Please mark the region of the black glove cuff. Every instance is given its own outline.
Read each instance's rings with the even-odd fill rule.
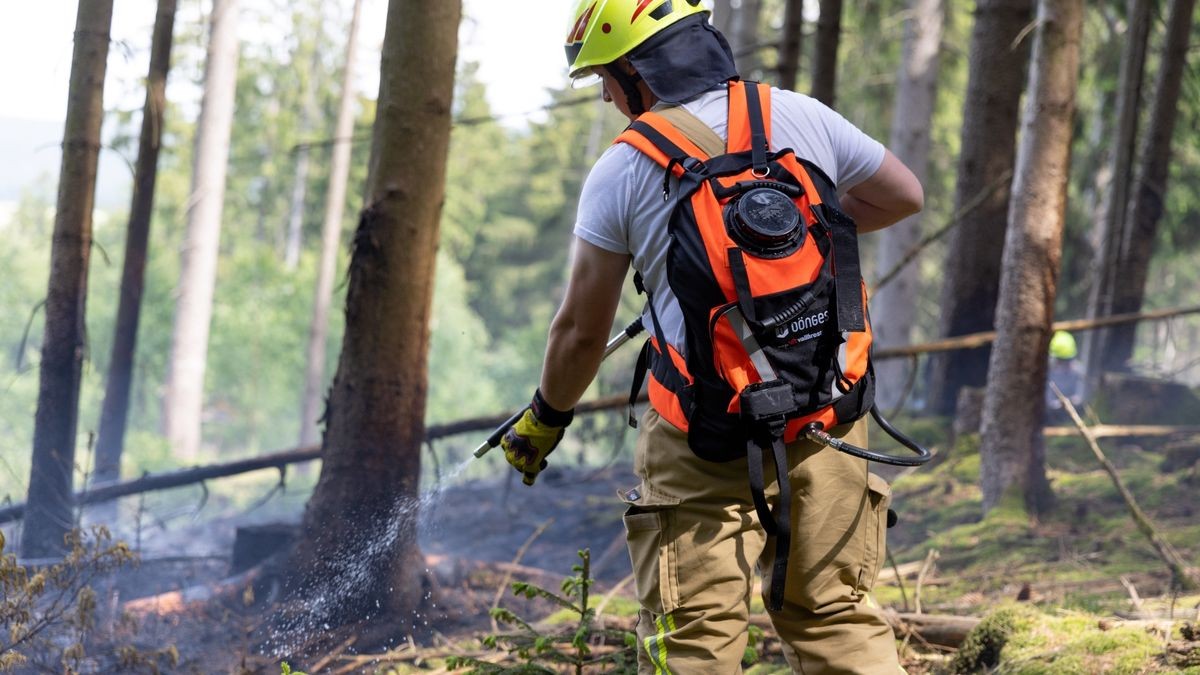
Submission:
[[[566,411],[560,411],[550,406],[544,399],[539,389],[536,389],[533,397],[531,405],[532,410],[537,419],[547,426],[560,427],[566,428],[572,421],[574,416],[574,408]]]

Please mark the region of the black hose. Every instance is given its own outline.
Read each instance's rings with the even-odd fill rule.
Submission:
[[[810,440],[850,455],[870,461],[896,466],[920,466],[932,459],[932,453],[898,430],[879,413],[877,407],[873,406],[871,410],[872,417],[886,433],[905,447],[913,451],[916,456],[896,455],[872,451],[852,444],[831,435],[824,431],[821,423],[811,423],[803,429],[804,436]]]

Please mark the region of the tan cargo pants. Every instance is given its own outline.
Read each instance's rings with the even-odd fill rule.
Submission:
[[[629,507],[624,518],[641,610],[638,628],[639,674],[726,675],[741,672],[741,660],[747,644],[752,578],[756,564],[764,573],[763,588],[769,588],[773,549],[760,526],[750,494],[746,459],[721,464],[701,460],[688,449],[685,435],[651,409],[643,416],[634,462],[640,485],[621,494]],[[794,671],[808,675],[834,673],[901,674],[892,630],[868,596],[882,563],[890,489],[884,480],[868,471],[866,461],[801,440],[788,447],[793,533],[783,609],[770,617],[784,643],[785,656]],[[865,447],[866,423],[836,429],[834,434]],[[772,504],[778,491],[774,468],[767,452],[767,495]]]

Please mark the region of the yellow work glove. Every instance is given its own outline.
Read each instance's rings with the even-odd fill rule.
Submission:
[[[553,451],[563,437],[566,428],[573,419],[574,410],[560,411],[549,406],[541,396],[540,391],[536,391],[530,406],[513,426],[508,429],[500,441],[507,462],[523,474],[523,484],[533,486],[539,473],[547,467],[546,457]]]

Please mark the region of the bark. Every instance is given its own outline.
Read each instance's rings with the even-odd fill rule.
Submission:
[[[741,4],[733,17],[731,47],[734,53],[738,67],[738,72],[745,78],[750,79],[756,77],[756,72],[761,64],[759,39],[759,29],[762,6],[762,0],[741,0]]]
[[[946,256],[940,305],[939,333],[943,338],[993,330],[1008,212],[1011,180],[995,180],[1013,169],[1020,96],[1028,59],[1027,40],[1017,40],[1032,19],[1031,0],[979,0],[976,5],[975,20],[969,54],[969,70],[955,192],[955,211],[959,212],[964,204],[978,202],[971,217],[952,233]],[[930,411],[944,415],[952,414],[959,389],[965,386],[982,387],[986,382],[990,348],[953,354],[931,362]]]
[[[734,13],[731,0],[714,0],[713,5],[712,23],[717,29],[729,39],[733,38],[733,27]]]
[[[1109,181],[1102,200],[1103,212],[1097,239],[1099,246],[1093,264],[1086,316],[1093,318],[1113,314],[1115,289],[1125,284],[1128,270],[1118,267],[1126,224],[1125,218],[1133,166],[1146,52],[1153,4],[1152,0],[1128,0],[1128,29],[1123,43],[1117,92],[1117,117],[1112,159],[1109,169]],[[1093,388],[1104,370],[1119,368],[1124,364],[1107,362],[1104,357],[1109,331],[1097,331],[1086,336],[1083,347],[1084,359],[1089,389]]]
[[[44,558],[62,555],[65,551],[64,534],[73,526],[72,487],[82,364],[86,349],[86,306],[89,255],[92,242],[92,217],[103,111],[103,90],[113,7],[112,0],[96,0],[78,5],[51,256],[51,267],[45,306],[45,323],[28,495],[28,514],[22,531],[21,554],[23,558]]]
[[[1141,152],[1141,164],[1137,180],[1132,187],[1132,200],[1125,220],[1124,237],[1116,266],[1123,274],[1122,282],[1114,286],[1112,313],[1141,312],[1148,273],[1159,224],[1162,218],[1172,156],[1171,141],[1177,118],[1182,79],[1187,63],[1187,56],[1196,0],[1172,0],[1167,19],[1167,31],[1162,50],[1151,112]],[[1104,346],[1100,365],[1110,368],[1125,364],[1132,358],[1137,325],[1126,325],[1112,330]]]
[[[284,258],[285,268],[293,271],[299,263],[303,240],[304,211],[311,158],[309,144],[303,144],[296,151],[296,164],[293,179],[293,187],[290,199]],[[304,86],[300,125],[301,136],[304,137],[311,133],[315,121],[320,114],[316,101],[316,79],[320,59],[319,48],[314,48]],[[302,27],[299,20],[292,22],[298,27]],[[298,46],[296,56],[300,56],[301,47]]]
[[[234,105],[238,51],[236,20],[239,0],[213,0],[202,104],[197,126],[191,195],[181,262],[181,270],[163,412],[165,432],[175,455],[181,462],[193,462],[199,454],[207,348],[216,280],[220,232]]]
[[[792,90],[797,89],[801,56],[803,49],[803,32],[804,28],[803,13],[803,0],[786,0],[785,6],[778,69],[778,86],[785,89]]]
[[[836,80],[838,60],[838,51],[841,30],[842,0],[820,0],[820,9],[815,38],[812,73],[812,96],[830,107],[835,107],[836,93]]]
[[[96,445],[94,482],[102,483],[119,479],[123,442],[127,423],[151,221],[166,102],[165,91],[170,64],[177,0],[159,0],[151,45],[151,54],[135,170],[134,185],[127,232],[117,315],[109,368]]]
[[[924,185],[927,179],[933,110],[935,102],[938,71],[938,55],[942,32],[944,9],[942,0],[910,0],[906,24],[889,147],[914,173]],[[888,286],[879,289],[872,299],[872,326],[876,343],[883,349],[912,343],[920,279],[918,267],[908,265],[901,268]],[[890,270],[897,266],[908,252],[921,241],[922,215],[916,214],[882,231],[878,254],[878,270]],[[901,401],[912,363],[898,360],[875,366],[879,384],[875,401],[885,409],[895,408]]]
[[[1014,182],[997,309],[997,338],[991,357],[981,430],[981,484],[985,514],[1007,499],[1023,498],[1026,512],[1038,513],[1048,508],[1050,495],[1044,464],[1044,444],[1041,433],[1047,370],[1047,356],[1061,254],[1078,72],[1083,0],[1041,0]]]
[[[354,115],[354,90],[353,85],[358,32],[361,14],[362,0],[355,0],[347,43],[338,113],[336,121],[322,232],[322,243],[314,299],[314,306],[307,349],[305,389],[303,397],[299,445],[307,445],[315,442],[325,380],[326,348],[328,337],[328,319],[332,296],[350,169]]]
[[[300,575],[291,591],[301,596],[321,591],[314,583],[353,583],[354,593],[331,610],[333,622],[359,620],[378,603],[395,618],[418,620],[423,593],[421,571],[424,567],[416,539],[420,459],[427,388],[426,365],[439,219],[444,192],[461,1],[391,0],[382,53],[380,87],[366,197],[351,256],[342,351],[327,407],[322,470],[303,520],[301,536],[289,567]],[[364,538],[371,543],[363,556]]]

